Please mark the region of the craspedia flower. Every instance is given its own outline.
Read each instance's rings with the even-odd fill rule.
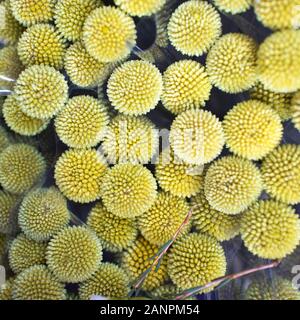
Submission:
[[[63,65],[63,61],[65,53],[65,44],[61,36],[58,32],[52,25],[46,24],[37,24],[27,29],[22,35],[18,43],[18,53],[20,58],[22,62],[25,66],[38,65],[48,65],[58,69],[61,69]]]
[[[151,172],[146,168],[141,165],[127,164],[118,164],[108,171],[103,180],[101,188],[101,194],[104,205],[112,213],[122,218],[131,218],[139,216],[148,210],[154,202],[157,194],[156,189],[157,187],[156,182]]]
[[[139,115],[144,114],[155,108],[155,107],[159,101],[162,90],[162,77],[159,70],[153,65],[145,61],[134,60],[125,63],[116,69],[111,76],[108,82],[108,87],[107,92],[109,99],[114,107],[121,112],[128,115]]]
[[[46,254],[47,258],[47,263],[50,270],[58,277],[60,281],[67,282],[81,282],[87,280],[98,268],[102,259],[102,247],[99,240],[96,236],[95,233],[88,229],[83,227],[67,227],[52,238],[48,245]]]
[[[161,246],[171,239],[184,221],[189,211],[189,206],[185,199],[177,197],[168,193],[160,192],[151,208],[138,218],[138,225],[139,229],[144,237],[151,243],[156,245]],[[191,225],[187,225],[182,231],[181,235],[185,234],[189,229]]]
[[[2,190],[0,190],[0,232],[5,233],[10,233],[12,227],[13,219],[14,212],[17,200],[17,196]]]
[[[83,38],[85,46],[90,55],[101,62],[112,62],[121,60],[127,57],[134,46],[136,42],[136,28],[133,19],[117,8],[107,6],[105,7],[97,8],[89,15],[84,24],[83,31]]]
[[[223,248],[216,239],[210,236],[202,234],[197,234],[193,233],[179,239],[173,246],[168,257],[168,272],[174,284],[183,289],[188,289],[203,285],[217,278],[225,275],[226,269],[226,260]]]
[[[38,134],[44,130],[49,125],[49,120],[47,119],[44,120],[30,117],[25,114],[21,109],[20,103],[18,101],[15,95],[10,95],[5,101],[3,107],[3,116],[6,123],[9,128],[15,132],[22,135],[29,136],[33,136]]]
[[[85,203],[94,201],[100,197],[101,184],[104,175],[107,169],[107,165],[105,159],[94,149],[82,150],[71,149],[62,154],[62,155],[58,160],[55,167],[55,180],[60,190],[67,198],[76,202]]]
[[[87,224],[96,234],[100,240],[103,247],[105,249],[112,252],[119,252],[128,247],[136,238],[137,234],[137,230],[136,223],[134,219],[124,219],[117,216],[111,213],[105,208],[101,202],[98,202],[95,206],[91,211],[88,217]]]
[[[98,100],[89,96],[76,96],[69,100],[66,105],[57,116],[55,120],[55,126],[56,132],[61,140],[70,147],[75,148],[87,148],[95,146],[101,141],[104,136],[109,120],[108,112],[105,106]]]
[[[46,266],[40,265],[35,265],[25,270],[18,275],[14,281],[13,288],[13,300],[66,300],[66,293],[64,288],[64,284],[58,281],[54,275],[50,272]]]
[[[213,160],[221,153],[225,142],[224,135],[221,123],[218,118],[209,111],[199,110],[188,110],[180,114],[179,114],[172,124],[170,134],[170,143],[175,155],[187,163],[191,164],[200,165],[211,162]]]
[[[92,11],[103,3],[99,0],[61,0],[56,3],[55,9],[55,23],[57,27],[60,32],[67,40],[71,41],[75,41],[79,40],[82,36],[82,31],[84,23],[86,19]]]
[[[230,33],[221,37],[211,49],[207,57],[206,65],[207,69],[206,69],[212,83],[221,90],[228,93],[238,93],[247,90],[252,87],[257,79],[256,62],[256,57],[257,45],[253,39],[246,35],[238,33]]]
[[[130,281],[135,281],[151,266],[152,262],[151,258],[157,254],[159,247],[158,247],[150,243],[141,236],[123,253],[121,265],[127,273],[129,277]],[[149,273],[143,284],[142,288],[145,290],[152,290],[162,285],[166,280],[168,276],[167,272],[167,268],[166,257],[162,261],[160,266],[157,271],[153,270]]]
[[[214,237],[219,241],[229,240],[233,238],[239,234],[240,226],[240,215],[229,215],[216,210],[212,208],[206,198],[203,190],[196,195],[192,199],[191,203],[192,213],[192,223],[197,232],[206,233]]]
[[[252,206],[242,215],[241,222],[241,236],[245,245],[250,252],[262,258],[269,259],[281,259],[292,253],[299,243],[300,237],[300,220],[294,209],[286,204],[272,200],[268,200],[264,201],[259,201]]]
[[[262,189],[262,179],[259,169],[251,161],[233,156],[226,156],[214,162],[209,168],[206,174],[204,187],[205,191],[205,195],[210,205],[217,210],[227,214],[237,214],[243,211],[257,199],[261,193]]]
[[[289,93],[282,93],[274,92],[270,90],[266,89],[262,83],[258,82],[250,91],[250,98],[253,99],[258,100],[269,105],[273,109],[276,111],[283,121],[287,120],[291,118],[292,110],[292,101],[293,94]]]
[[[13,300],[13,293],[14,277],[13,279],[12,277],[7,280],[6,281],[5,283],[0,286],[0,301],[5,300]]]
[[[10,268],[11,268],[13,272],[17,274],[30,267],[37,264],[46,264],[46,250],[47,244],[43,242],[37,242],[28,238],[24,234],[20,234],[14,239],[10,245],[8,255]]]
[[[222,31],[221,20],[220,16],[213,6],[206,2],[191,0],[180,5],[171,16],[168,26],[168,34],[171,44],[179,51],[184,54],[191,56],[200,56],[208,51],[213,44],[220,35]]]
[[[33,66],[28,68],[20,74],[15,86],[15,92],[17,96],[17,99],[20,104],[22,111],[29,116],[40,119],[46,119],[50,118],[59,112],[63,107],[68,97],[68,86],[63,75],[50,66]]]
[[[129,15],[141,17],[144,16],[149,16],[153,14],[158,12],[163,6],[166,2],[166,0],[150,0],[146,1],[142,0],[114,0],[115,4],[119,6],[122,10],[128,13]]]
[[[281,145],[269,154],[264,160],[262,164],[261,170],[265,188],[270,195],[280,201],[292,204],[300,203],[300,146],[289,144],[287,145]]]
[[[300,24],[300,20],[299,1],[297,0],[254,0],[254,3],[253,3],[257,19],[262,22],[263,25],[272,29],[284,29],[299,28]]]
[[[79,296],[81,300],[90,300],[92,296],[97,295],[104,297],[111,298],[123,298],[127,296],[129,292],[129,280],[124,270],[123,270],[118,266],[114,264],[110,263],[102,263],[96,272],[86,281],[80,284],[79,289]]]
[[[298,50],[300,45],[300,31],[294,30],[285,30],[281,31],[275,32],[265,39],[263,43],[260,46],[257,55],[257,63],[258,77],[267,89],[277,92],[287,93],[297,91],[300,87],[300,51]]]
[[[54,235],[67,225],[70,219],[70,214],[68,210],[66,200],[56,188],[52,187],[53,188],[39,188],[26,195],[22,202],[19,210],[18,219],[19,225],[24,233],[30,238],[39,241],[49,240]]]
[[[45,161],[42,155],[32,146],[20,143],[21,144],[13,144],[7,147],[0,155],[0,182],[3,188],[9,192],[19,194],[24,192],[31,188],[41,178],[45,171],[46,167]]]
[[[102,144],[103,150],[107,157],[110,163],[119,163],[123,162],[138,163],[148,163],[150,159],[154,156],[158,148],[159,140],[158,131],[150,120],[143,116],[136,117],[119,114],[111,121],[108,127]]]
[[[246,11],[251,7],[252,1],[253,0],[214,0],[214,3],[219,9],[228,13],[235,14],[241,13]]]
[[[297,129],[300,131],[300,91],[293,96],[291,104],[292,105],[291,109],[292,113],[292,121]]]
[[[92,87],[97,86],[98,83],[104,81],[108,74],[110,67],[108,64],[102,63],[90,56],[81,42],[77,42],[69,47],[66,52],[64,66],[67,73],[73,83],[81,87]]]
[[[8,134],[5,129],[1,126],[0,127],[0,152],[1,152],[8,146],[10,142]]]
[[[244,157],[250,160],[258,160],[264,157],[276,147],[279,145],[282,137],[283,129],[279,115],[268,105],[257,100],[249,100],[244,102],[239,103],[228,112],[223,122],[223,126],[226,143],[230,150],[239,156]]]
[[[163,75],[163,82],[164,84],[162,98],[163,105],[171,112],[177,114],[190,109],[199,108],[205,105],[205,103],[209,98],[212,86],[204,67],[198,62],[191,60],[181,60],[170,65]]]
[[[38,23],[43,22],[47,22],[52,20],[54,16],[54,9],[56,0],[10,0],[12,12],[14,16],[22,25],[27,26]]]

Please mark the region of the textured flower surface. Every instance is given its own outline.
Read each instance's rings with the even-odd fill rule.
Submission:
[[[10,234],[13,228],[14,222],[15,213],[17,210],[16,206],[17,204],[18,196],[9,193],[1,189],[0,194],[0,232],[6,234]]]
[[[252,4],[252,0],[214,0],[214,3],[219,9],[228,13],[235,14],[241,13],[246,11],[250,8]]]
[[[300,91],[293,96],[291,104],[292,105],[291,109],[292,115],[292,121],[297,129],[300,131]]]
[[[128,13],[129,15],[141,17],[144,16],[149,16],[159,11],[167,1],[168,0],[146,0],[148,1],[140,0],[114,0],[115,4],[119,6],[122,10]]]

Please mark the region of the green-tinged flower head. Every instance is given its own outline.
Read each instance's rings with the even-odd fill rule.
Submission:
[[[39,188],[27,194],[21,204],[18,217],[19,224],[23,232],[30,238],[39,241],[49,240],[53,236],[69,223],[70,218],[70,214],[67,207],[67,203],[65,199],[57,189],[53,187],[49,188]]]
[[[204,184],[205,195],[210,205],[217,210],[227,214],[237,214],[248,208],[260,195],[263,188],[261,175],[259,169],[251,161],[233,156],[226,156],[214,162],[209,168],[205,177],[205,186]]]
[[[217,240],[210,236],[202,234],[197,234],[193,233],[181,238],[175,242],[168,257],[168,272],[174,284],[183,289],[188,289],[207,284],[209,282],[217,278],[225,275],[226,269],[226,260],[223,248]]]
[[[221,123],[218,118],[209,111],[199,110],[187,110],[176,117],[171,126],[170,137],[171,146],[176,156],[189,164],[202,165],[210,162],[216,158],[222,151],[225,141]]]
[[[59,112],[63,107],[68,97],[68,85],[64,78],[64,76],[52,67],[40,65],[42,66],[33,66],[28,68],[20,74],[15,86],[15,92],[19,103],[23,112],[29,116],[40,119],[46,119],[50,118]]]
[[[93,208],[90,213],[88,217],[87,224],[96,234],[100,240],[103,247],[105,249],[112,252],[119,252],[131,245],[137,236],[137,230],[136,223],[134,219],[127,219],[121,218],[111,213],[105,208],[101,202],[98,202]]]
[[[269,154],[263,161],[261,169],[265,189],[271,196],[276,198],[277,200],[292,204],[300,203],[300,146],[296,145],[288,144],[286,145],[281,145]]]
[[[97,295],[108,298],[124,298],[128,296],[129,290],[129,281],[128,277],[123,269],[116,265],[111,263],[102,263],[98,269],[89,279],[79,285],[79,296],[81,300],[90,300],[92,296]]]
[[[109,6],[105,6],[93,10],[85,21],[83,29],[83,40],[86,48],[90,55],[100,62],[113,62],[121,60],[127,57],[130,53],[136,42],[136,28],[133,19],[117,8]]]
[[[200,56],[208,51],[215,41],[221,35],[222,29],[221,20],[220,16],[214,7],[209,3],[202,1],[190,0],[180,5],[171,16],[168,26],[168,35],[172,45],[179,51],[184,54],[191,56]]]
[[[275,32],[265,39],[263,43],[260,46],[257,55],[257,63],[258,77],[267,89],[277,92],[288,93],[293,92],[300,89],[300,53],[299,49],[300,43],[300,30],[284,30],[282,31]]]
[[[292,117],[292,121],[296,128],[297,129],[300,131],[300,91],[295,94],[294,95],[292,99],[291,106]]]
[[[5,191],[1,190],[0,191],[0,232],[6,234],[11,232],[15,210],[16,204],[18,197]]]
[[[119,6],[122,10],[128,13],[129,15],[134,16],[142,17],[143,16],[149,16],[156,13],[163,7],[167,0],[146,0],[148,1],[140,0],[114,0],[115,4]]]
[[[5,300],[13,300],[13,295],[14,277],[13,279],[12,277],[7,280],[6,281],[5,283],[0,286],[0,301]]]
[[[153,262],[151,258],[155,256],[160,248],[150,243],[141,236],[123,253],[121,265],[127,273],[131,281],[135,281],[151,266]],[[162,261],[160,266],[157,271],[153,270],[149,273],[142,286],[142,289],[147,290],[152,290],[162,285],[166,280],[168,276],[167,272],[167,268],[166,257],[164,257]]]
[[[51,239],[48,245],[46,254],[47,258],[47,263],[51,271],[58,277],[60,281],[67,282],[81,282],[87,280],[98,268],[102,259],[102,247],[100,242],[95,233],[88,229],[80,226],[81,227],[67,227],[61,231]]]
[[[159,138],[158,131],[150,120],[144,116],[140,116],[136,117],[119,114],[112,120],[107,129],[102,146],[105,153],[110,163],[123,163],[127,162],[134,163],[148,163],[158,150]]]
[[[103,156],[94,149],[81,150],[71,149],[61,155],[56,164],[55,169],[55,180],[60,190],[67,198],[76,202],[85,203],[91,202],[99,199],[103,177],[107,169],[107,165]]]
[[[5,101],[3,107],[3,116],[6,123],[9,128],[13,131],[21,135],[28,136],[33,136],[38,134],[42,132],[47,127],[49,123],[49,119],[43,119],[45,120],[30,117],[25,114],[22,110],[19,102],[17,99],[16,95],[10,95]]]
[[[50,272],[46,266],[40,265],[36,265],[24,270],[18,275],[14,281],[13,288],[13,300],[66,300],[66,292],[63,284],[57,280],[57,278]]]
[[[241,13],[246,11],[250,8],[252,4],[252,0],[214,0],[214,4],[221,10],[227,13],[236,14]]]
[[[271,152],[274,148],[278,146],[281,140],[283,132],[283,127],[279,115],[268,105],[257,100],[249,100],[244,102],[239,103],[228,112],[223,122],[223,126],[226,143],[231,152],[232,152],[239,156],[252,160],[257,160],[261,159]]]
[[[101,191],[102,199],[105,206],[110,212],[122,218],[132,218],[141,215],[149,209],[155,201],[157,193],[157,187],[155,179],[150,171],[141,165],[127,164],[118,164],[108,171],[103,180]]]
[[[34,265],[41,264],[46,264],[46,251],[47,243],[41,242],[37,242],[28,238],[24,234],[20,234],[14,239],[10,245],[8,254],[9,260],[9,265],[13,272],[17,274],[30,267]]]
[[[2,152],[8,145],[9,147],[10,141],[9,136],[6,130],[1,126],[0,127],[0,152]]]
[[[45,161],[42,155],[32,146],[25,144],[20,143],[16,144],[13,144],[7,147],[0,155],[0,182],[3,188],[9,192],[19,194],[24,192],[30,189],[36,183],[41,179],[45,171],[46,167]]]
[[[209,99],[212,86],[204,67],[198,62],[191,60],[181,60],[170,65],[163,75],[163,83],[164,85],[162,97],[163,106],[173,113],[178,114],[186,110],[199,108],[205,105],[206,101]]]
[[[55,119],[55,126],[56,132],[61,140],[70,147],[75,148],[88,148],[93,147],[99,143],[103,138],[109,121],[109,117],[107,109],[101,102],[101,101],[89,96],[77,96],[70,99]]]
[[[257,46],[254,40],[248,36],[240,33],[230,33],[221,37],[211,49],[208,55],[206,64],[207,68],[207,72],[210,77],[211,82],[218,88],[223,91],[229,93],[237,93],[245,91],[252,87],[257,79],[256,62],[256,58]]]
[[[110,101],[115,108],[122,113],[129,115],[141,115],[146,113],[155,108],[159,101],[162,90],[162,77],[160,71],[152,64],[146,61],[135,60],[127,62],[115,69],[108,82],[108,86],[107,93]]]

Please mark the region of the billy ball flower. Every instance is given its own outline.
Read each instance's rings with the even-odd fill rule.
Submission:
[[[82,227],[67,227],[52,238],[48,245],[46,254],[48,267],[59,279],[60,281],[67,282],[81,282],[87,280],[98,268],[102,259],[102,247],[99,240],[93,232],[86,228]]]
[[[18,197],[3,190],[1,190],[0,193],[0,232],[5,234],[10,233],[12,228],[12,224],[14,223],[14,219],[13,218],[15,214],[15,211]]]
[[[259,169],[251,161],[233,156],[226,156],[214,162],[209,168],[206,174],[204,187],[206,199],[213,208],[227,214],[237,214],[243,211],[257,199],[261,193],[262,189],[262,179]]]
[[[256,63],[256,56],[257,46],[254,40],[247,35],[236,33],[230,33],[221,37],[212,48],[207,56],[206,69],[212,83],[221,90],[228,93],[238,93],[247,90],[253,86],[257,78]]]
[[[246,11],[250,8],[252,4],[252,0],[214,0],[214,3],[219,9],[228,13],[235,14],[241,13]]]
[[[114,0],[115,4],[119,6],[122,10],[128,13],[129,15],[141,17],[144,16],[149,16],[153,14],[158,12],[163,6],[166,2],[166,0],[150,0],[146,1],[142,0]]]
[[[159,101],[162,90],[162,77],[160,71],[153,65],[145,61],[134,60],[125,63],[116,69],[111,76],[108,83],[107,93],[110,101],[115,108],[122,113],[129,115],[141,115],[146,113],[155,108]]]
[[[241,235],[245,245],[252,253],[266,259],[281,259],[293,252],[299,243],[300,235],[300,220],[294,209],[286,204],[272,200],[258,201],[244,213],[241,219]]]
[[[2,152],[10,143],[10,139],[8,134],[6,130],[1,126],[0,127],[0,152]]]
[[[221,19],[218,13],[213,6],[206,2],[191,0],[180,5],[171,16],[168,26],[168,34],[171,44],[179,51],[184,54],[191,56],[200,56],[208,51],[216,40],[221,34]]]
[[[11,277],[5,281],[5,283],[0,286],[0,301],[5,300],[13,300],[13,291],[14,279],[15,278]]]
[[[205,103],[209,98],[212,86],[204,67],[198,62],[191,60],[181,60],[170,65],[163,75],[163,88],[162,101],[164,106],[173,113],[178,114],[184,111],[191,109],[199,108],[205,105]]]
[[[101,186],[103,177],[107,169],[107,165],[105,159],[96,150],[90,149],[86,150],[82,149],[82,150],[71,149],[62,154],[62,155],[58,160],[55,167],[55,178],[57,185],[62,193],[69,199],[75,201],[75,202],[86,203],[94,201],[100,197]]]
[[[292,121],[297,129],[300,131],[300,91],[295,94],[294,95],[292,99],[291,105],[292,105],[291,109],[292,115]]]

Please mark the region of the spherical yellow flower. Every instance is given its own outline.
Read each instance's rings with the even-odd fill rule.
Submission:
[[[238,33],[230,33],[221,37],[212,48],[208,54],[206,64],[207,68],[207,72],[213,84],[222,91],[229,93],[238,93],[247,90],[252,87],[257,79],[256,62],[256,57],[257,45],[253,39],[246,35]]]
[[[289,144],[287,145],[281,145],[267,156],[263,161],[261,169],[266,191],[273,197],[280,201],[292,204],[300,203],[300,146]]]
[[[81,300],[90,300],[92,296],[97,295],[108,298],[123,298],[128,296],[129,290],[129,281],[128,277],[123,269],[116,265],[111,263],[103,263],[93,275],[86,281],[80,284],[79,289],[79,296]]]
[[[242,215],[241,222],[241,235],[246,247],[248,248],[250,252],[262,258],[269,259],[281,259],[294,251],[298,244],[300,239],[300,220],[294,209],[286,204],[272,200],[267,200],[265,201],[259,201],[252,206]]]
[[[121,265],[127,273],[131,282],[135,281],[151,266],[153,262],[151,258],[155,256],[160,248],[150,243],[141,236],[123,253]],[[142,289],[147,290],[152,290],[162,285],[166,280],[168,276],[167,272],[167,268],[166,257],[164,257],[158,270],[157,271],[153,270],[149,273],[142,286]]]
[[[114,0],[115,4],[119,6],[122,10],[128,13],[129,15],[141,17],[144,16],[149,16],[156,13],[163,7],[167,0],[146,0],[148,1],[140,0]]]
[[[291,104],[292,117],[292,121],[297,129],[300,131],[300,91],[293,96]]]
[[[20,58],[22,62],[25,66],[38,65],[42,64],[51,66],[56,68],[61,69],[63,65],[63,61],[65,53],[65,44],[61,36],[57,30],[51,25],[47,24],[37,24],[27,29],[22,35],[18,43],[18,53]]]
[[[52,20],[54,16],[54,9],[56,0],[29,0],[31,1],[25,0],[10,0],[13,15],[19,22],[25,26],[30,26],[30,25],[42,22],[47,22]]]
[[[112,62],[121,60],[127,57],[136,43],[136,30],[134,22],[132,18],[128,16],[119,9],[111,6],[106,6],[93,10],[84,23],[83,32],[83,38],[85,46],[90,55],[100,62]]]
[[[254,0],[254,3],[253,3],[257,19],[262,22],[263,25],[272,29],[288,29],[295,28],[295,29],[300,27],[300,17],[299,0]]]
[[[174,284],[183,289],[188,289],[203,285],[217,278],[225,275],[226,269],[226,260],[223,248],[216,239],[208,235],[192,233],[176,241],[171,249],[168,259],[168,272]]]
[[[64,288],[64,284],[58,281],[54,275],[50,272],[46,266],[39,265],[35,265],[25,270],[17,276],[14,282],[13,287],[13,300],[66,300],[66,293]]]
[[[209,111],[199,110],[188,110],[180,114],[179,114],[172,124],[170,134],[170,140],[172,149],[177,157],[190,164],[201,165],[210,162],[216,158],[221,152],[225,143],[223,131],[221,123],[218,118]]]
[[[246,11],[250,8],[252,4],[252,0],[214,0],[214,3],[219,9],[228,13],[235,14],[241,13]]]
[[[170,65],[163,75],[163,81],[164,85],[163,89],[162,100],[164,106],[173,113],[178,114],[184,111],[191,109],[199,108],[205,105],[205,102],[209,99],[212,86],[204,67],[198,62],[191,60],[181,60]]]
[[[134,219],[127,219],[121,218],[111,213],[99,202],[95,206],[91,211],[88,217],[87,224],[96,234],[99,238],[104,249],[113,252],[119,252],[131,245],[136,238],[137,234],[137,230],[136,223]]]
[[[152,122],[147,118],[143,116],[134,117],[120,114],[113,119],[109,125],[102,144],[103,150],[111,164],[127,162],[134,163],[148,163],[158,150],[159,142],[158,130],[157,130]]]
[[[274,92],[270,90],[266,89],[262,83],[258,82],[250,91],[250,98],[253,99],[258,100],[269,105],[273,109],[276,111],[283,121],[287,120],[291,118],[292,110],[292,101],[293,94],[289,93],[282,93]]]
[[[179,51],[184,54],[191,56],[200,56],[208,51],[213,44],[220,35],[222,31],[221,20],[220,16],[213,6],[207,2],[191,0],[180,5],[172,15],[168,25],[168,34],[171,44]]]
[[[3,107],[3,116],[6,123],[9,128],[15,132],[22,135],[29,136],[33,136],[38,134],[43,131],[47,127],[49,123],[49,119],[43,119],[45,120],[30,117],[25,114],[21,109],[20,103],[18,101],[16,95],[10,95],[5,101]]]
[[[63,107],[68,97],[68,86],[63,75],[50,66],[33,66],[28,68],[20,74],[15,86],[15,91],[17,99],[23,112],[29,116],[40,119],[46,119],[50,118],[59,112]]]
[[[69,223],[70,215],[65,198],[61,194],[56,188],[52,187],[53,188],[39,188],[26,195],[22,202],[19,210],[18,219],[19,225],[24,233],[30,238],[39,241],[49,240],[53,236]]]
[[[95,146],[103,139],[109,120],[107,108],[98,100],[89,96],[76,96],[69,100],[65,107],[61,111],[55,119],[55,126],[56,132],[61,140],[70,147],[75,148],[87,148]]]
[[[13,300],[13,292],[14,278],[12,277],[7,280],[6,281],[5,283],[0,286],[0,301],[5,300]]]
[[[150,294],[154,301],[155,300],[174,300],[174,298],[182,292],[182,289],[179,288],[173,284],[165,284],[151,291]]]
[[[227,146],[231,151],[239,156],[244,157],[250,160],[258,160],[264,157],[276,147],[279,145],[282,137],[283,129],[279,115],[268,105],[257,100],[249,100],[244,102],[239,103],[228,112],[223,122],[223,127]]]
[[[206,233],[214,237],[219,241],[229,240],[233,238],[239,234],[240,228],[240,215],[229,215],[216,210],[212,207],[210,205],[206,198],[203,189],[202,191],[192,198],[191,206],[192,210],[192,219],[193,225],[197,231],[202,233]]]
[[[67,282],[81,282],[87,280],[98,268],[102,259],[102,247],[99,240],[93,232],[86,228],[82,227],[67,227],[61,231],[51,239],[48,245],[46,254],[47,258],[47,263],[51,271],[58,277],[60,281]]]
[[[1,190],[0,191],[0,232],[7,234],[7,233],[11,233],[12,229],[12,224],[15,222],[14,219],[17,202],[18,197],[5,191]]]
[[[162,90],[162,77],[159,70],[153,65],[145,61],[134,60],[125,63],[114,71],[108,82],[107,94],[113,106],[119,111],[128,115],[139,115],[144,114],[155,108],[159,101]]]
[[[284,31],[275,32],[265,39],[263,43],[260,46],[257,55],[257,63],[258,77],[267,89],[277,92],[289,93],[300,89],[300,51],[298,50],[300,45],[300,30],[282,30]]]
[[[43,242],[37,242],[28,238],[24,234],[20,234],[14,239],[10,245],[8,255],[10,268],[11,268],[13,272],[17,274],[30,267],[37,264],[45,264],[46,260],[46,250],[47,244]]]
[[[75,41],[79,40],[82,36],[82,31],[84,23],[86,19],[93,10],[102,5],[101,0],[61,0],[57,2],[55,8],[55,22],[56,26],[60,32],[67,40],[71,41]]]
[[[45,161],[42,155],[32,146],[19,143],[21,144],[13,144],[7,147],[0,155],[0,182],[3,188],[9,192],[19,194],[24,192],[31,188],[41,178],[45,171],[46,167]]]
[[[58,160],[55,167],[55,180],[60,190],[67,198],[76,202],[85,203],[94,201],[100,197],[101,185],[103,177],[107,169],[107,165],[105,160],[102,155],[95,150],[91,149],[85,150],[81,150],[71,149],[62,154],[62,155]]]
[[[209,168],[206,174],[204,187],[205,191],[205,195],[210,205],[217,210],[227,214],[237,214],[243,211],[257,199],[261,193],[262,189],[262,178],[259,169],[251,161],[233,156],[226,156],[214,162]]]
[[[165,192],[160,192],[151,208],[138,218],[138,226],[144,238],[152,244],[156,245],[161,246],[171,239],[184,221],[189,211],[189,206],[185,199],[177,197]],[[183,231],[181,235],[186,233],[189,230],[190,226],[186,226]]]
[[[127,164],[118,164],[111,168],[105,176],[101,188],[101,193],[103,202],[108,211],[122,218],[131,218],[142,215],[145,212],[152,206],[156,198],[156,182],[151,172],[146,168],[141,165]]]
[[[10,141],[8,134],[5,129],[1,126],[0,127],[0,152],[1,152],[9,145]]]

